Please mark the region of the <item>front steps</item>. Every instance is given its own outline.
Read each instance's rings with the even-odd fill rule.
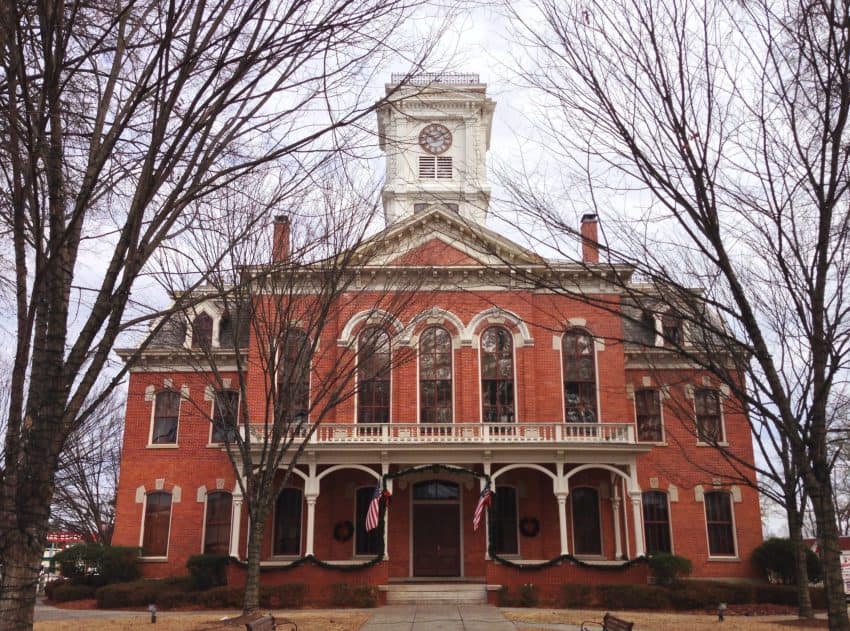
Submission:
[[[437,604],[487,604],[487,588],[486,584],[453,582],[445,583],[407,583],[391,584],[380,587],[387,592],[386,605]]]

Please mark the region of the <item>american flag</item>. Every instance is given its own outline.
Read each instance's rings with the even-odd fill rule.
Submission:
[[[381,487],[380,485],[375,488],[373,496],[368,508],[365,521],[365,528],[367,533],[377,527],[379,522],[380,504],[383,495]]]
[[[473,522],[473,527],[474,531],[477,531],[484,513],[485,507],[491,504],[493,494],[489,487],[485,487],[482,491],[479,497],[479,500],[474,513]]]

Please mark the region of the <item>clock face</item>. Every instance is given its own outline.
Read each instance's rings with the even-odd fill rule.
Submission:
[[[423,128],[419,135],[419,145],[427,152],[435,155],[443,153],[451,147],[452,141],[452,135],[448,128],[440,124],[432,123]]]

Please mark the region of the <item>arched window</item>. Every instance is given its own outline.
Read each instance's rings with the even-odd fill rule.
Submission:
[[[507,486],[499,486],[494,494],[492,506],[489,512],[490,517],[493,523],[491,528],[492,544],[496,553],[501,554],[519,554],[518,539],[517,497],[516,488]]]
[[[564,383],[565,417],[567,423],[597,423],[594,339],[587,333],[580,330],[570,330],[565,333],[562,339],[562,348]]]
[[[206,501],[206,515],[204,537],[204,553],[208,554],[229,555],[232,497],[228,492],[217,491],[207,494]]]
[[[452,344],[450,334],[442,327],[430,327],[423,332],[420,338],[419,359],[420,401],[420,422],[451,423],[453,419],[452,408]]]
[[[356,500],[355,541],[355,555],[378,555],[381,551],[381,546],[382,540],[380,527],[367,532],[365,528],[367,513],[372,500],[375,494],[375,486],[358,488],[356,492]]]
[[[704,499],[707,527],[709,556],[735,556],[736,552],[731,500],[730,494],[724,491],[713,491],[704,493]]]
[[[301,418],[306,420],[309,411],[310,399],[309,391],[311,358],[311,348],[308,336],[302,331],[298,329],[289,329],[284,332],[281,342],[282,356],[278,370],[278,387],[281,409],[286,420]]]
[[[167,556],[172,496],[167,492],[153,492],[146,495],[142,552],[142,556],[149,557],[163,557]]]
[[[204,312],[202,312],[194,318],[192,325],[192,348],[208,349],[211,345],[213,328],[213,322],[211,316]]]
[[[368,327],[361,332],[358,339],[358,422],[365,423],[384,423],[389,422],[390,412],[390,376],[391,370],[390,339],[388,334],[382,329],[375,327]]]
[[[163,390],[156,394],[154,409],[154,417],[151,440],[151,444],[175,444],[177,440],[179,413],[181,393],[171,390]]]
[[[481,336],[481,369],[483,421],[488,423],[503,422],[513,422],[515,418],[514,395],[514,369],[512,336],[507,330],[501,327],[488,327]]]
[[[602,551],[598,492],[594,489],[589,487],[579,487],[570,492],[571,501],[574,545],[576,555],[601,555]]]
[[[273,554],[296,556],[300,554],[301,542],[302,493],[300,489],[290,488],[284,488],[277,497],[275,509]]]
[[[671,544],[669,515],[667,497],[665,493],[656,491],[644,492],[642,498],[643,504],[644,526],[647,554],[668,553],[672,552]]]

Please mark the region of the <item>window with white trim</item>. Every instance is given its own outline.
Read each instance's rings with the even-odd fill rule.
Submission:
[[[724,441],[721,407],[721,396],[718,390],[707,388],[701,388],[694,391],[695,420],[699,442],[712,444]]]
[[[229,555],[232,503],[232,495],[225,491],[217,491],[206,494],[206,509],[203,553],[208,554]]]
[[[236,440],[235,433],[237,425],[239,400],[239,391],[235,390],[223,390],[216,392],[214,404],[213,420],[211,438],[212,443],[234,442]]]
[[[596,379],[595,364],[595,345],[593,337],[585,331],[578,329],[573,329],[565,332],[562,339],[562,352],[564,384],[565,419],[567,423],[597,423]]]
[[[709,554],[711,556],[736,556],[731,498],[730,493],[723,491],[713,491],[704,493],[704,501],[706,518]]]
[[[177,444],[177,438],[181,395],[179,391],[169,390],[162,390],[155,396],[153,425],[151,439],[151,444]]]
[[[171,493],[159,491],[150,493],[146,497],[145,505],[144,528],[142,540],[142,556],[149,557],[167,557],[172,498]]]
[[[663,442],[663,435],[660,392],[655,389],[641,389],[634,392],[637,436],[639,442]]]
[[[419,346],[420,413],[420,422],[450,423],[453,421],[452,406],[452,343],[450,334],[442,327],[434,326],[426,329],[420,337]]]
[[[667,495],[659,491],[649,491],[643,493],[642,497],[644,521],[644,529],[647,554],[672,553],[670,530],[670,522]]]

